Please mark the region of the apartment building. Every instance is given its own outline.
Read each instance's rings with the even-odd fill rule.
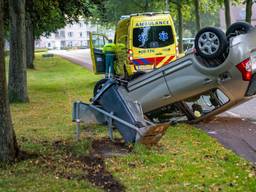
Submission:
[[[36,40],[35,45],[36,48],[60,49],[71,48],[85,48],[89,47],[89,34],[90,32],[107,34],[105,35],[112,37],[114,33],[113,29],[107,29],[103,27],[99,24],[93,24],[90,22],[86,22],[85,20],[81,20],[77,23],[69,24],[64,27],[64,28],[60,29],[54,33],[50,34],[50,36],[43,36],[38,40]]]

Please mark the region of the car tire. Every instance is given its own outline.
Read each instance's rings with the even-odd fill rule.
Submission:
[[[195,48],[198,55],[205,59],[217,59],[222,58],[227,49],[228,45],[227,39],[225,33],[219,29],[212,27],[207,27],[202,29],[197,33],[197,34],[195,38]]]
[[[242,34],[244,34],[251,30],[252,28],[253,30],[253,26],[250,24],[246,22],[237,22],[235,23],[234,23],[228,27],[227,32],[226,30],[226,35],[228,39],[228,40],[232,37]]]
[[[94,98],[97,94],[102,88],[107,81],[108,79],[105,78],[100,80],[95,84],[93,92]]]

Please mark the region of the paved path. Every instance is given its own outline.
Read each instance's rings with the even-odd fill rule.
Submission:
[[[212,120],[204,122],[199,123],[198,126],[207,132],[211,136],[215,138],[227,148],[231,149],[233,151],[237,154],[252,162],[256,164],[256,98],[251,100],[234,108],[219,115]]]
[[[199,123],[197,126],[201,128],[205,131],[211,136],[215,138],[222,144],[227,148],[232,150],[233,151],[237,154],[252,162],[256,164],[256,125],[250,121],[236,117],[235,117],[220,115],[213,119],[214,120]]]
[[[241,105],[234,108],[235,109],[230,110],[231,114],[230,112],[231,117],[232,115],[235,116],[242,118],[247,119],[253,122],[256,122],[256,98],[254,99],[253,99]],[[255,139],[256,141],[256,138]]]
[[[85,67],[86,68],[90,70],[92,70],[92,64],[91,60],[90,51],[89,49],[79,49],[75,50],[51,50],[47,52],[52,53],[58,55],[68,60]]]
[[[256,98],[252,100],[228,111],[214,118],[213,120],[199,123],[197,126],[201,128],[205,131],[211,136],[215,138],[226,147],[234,151],[234,152],[250,161],[256,163]],[[90,54],[90,49],[83,49],[85,50],[61,51],[50,51],[53,53],[61,56],[73,62],[81,65],[91,70],[92,70],[92,66]]]

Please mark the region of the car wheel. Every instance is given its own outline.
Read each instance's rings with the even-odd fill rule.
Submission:
[[[242,34],[244,34],[251,30],[254,27],[250,24],[245,22],[237,22],[235,23],[234,23],[231,25],[230,26],[227,30],[226,33],[227,38],[230,39],[232,37]]]
[[[224,32],[219,29],[212,27],[208,27],[201,29],[197,34],[195,40],[195,47],[196,51],[198,54],[199,55],[205,59],[217,59],[223,56],[223,55],[226,51],[228,45],[226,36]]]
[[[95,84],[93,92],[94,96],[94,98],[97,94],[102,88],[107,81],[109,79],[104,78],[106,79],[102,79],[100,80]]]

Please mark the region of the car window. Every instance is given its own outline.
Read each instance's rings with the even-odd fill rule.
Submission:
[[[145,26],[147,27],[134,28],[133,31],[133,46],[139,48],[156,48],[168,46],[174,43],[174,39],[172,30],[171,26]]]
[[[213,90],[200,95],[189,99],[187,100],[184,101],[196,117],[200,117],[207,114],[224,105],[228,103],[229,101],[229,99],[221,90],[217,89],[218,90]]]
[[[102,49],[107,42],[108,42],[106,38],[104,36],[100,35],[94,35],[92,41],[93,39],[93,42],[94,48],[101,49]]]

